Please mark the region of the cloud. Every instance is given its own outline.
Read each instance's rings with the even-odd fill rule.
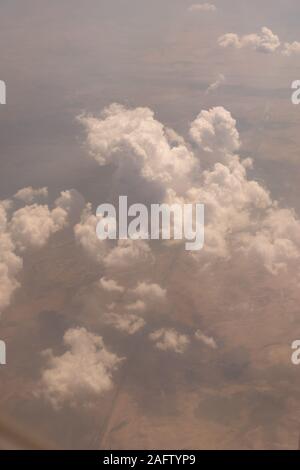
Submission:
[[[60,208],[67,212],[69,219],[75,219],[77,220],[85,206],[85,202],[83,196],[76,190],[72,189],[70,190],[66,190],[61,192],[59,197],[55,200],[55,205]]]
[[[105,290],[109,292],[118,292],[123,293],[125,290],[125,288],[117,283],[115,280],[111,279],[107,279],[104,277],[102,277],[99,282],[100,286]]]
[[[110,245],[108,240],[99,240],[96,233],[96,228],[99,218],[92,214],[92,206],[88,203],[82,213],[80,222],[74,226],[75,239],[95,262],[102,264],[107,268],[125,268],[152,260],[150,247],[145,241],[139,240],[117,240],[114,246]]]
[[[90,115],[83,115],[78,118],[80,123],[85,127],[89,152],[101,166],[113,163],[117,165],[119,172],[138,171],[144,180],[174,187],[183,184],[185,178],[194,168],[196,161],[192,153],[187,146],[179,142],[170,141],[170,133],[160,122],[155,119],[153,111],[148,108],[142,108],[128,109],[119,104],[112,104],[102,112],[99,119]]]
[[[74,232],[75,238],[78,244],[82,246],[82,247],[89,256],[97,262],[102,263],[106,253],[108,249],[107,241],[103,240],[99,240],[96,233],[96,228],[98,220],[96,216],[92,214],[92,207],[90,203],[87,203],[85,208],[82,212],[80,222],[74,226]]]
[[[217,349],[217,344],[213,337],[206,336],[201,330],[197,330],[195,334],[195,338],[200,341],[202,342],[207,346],[213,349]]]
[[[248,177],[248,170],[254,165],[251,159],[241,157],[238,153],[241,143],[235,120],[229,111],[220,106],[201,111],[191,124],[189,134],[193,147],[180,136],[154,119],[154,113],[147,108],[127,109],[119,105],[112,105],[104,111],[99,119],[91,117],[81,117],[87,129],[87,141],[91,152],[100,164],[114,163],[117,171],[122,171],[129,161],[139,168],[141,178],[159,179],[164,191],[163,201],[169,203],[203,203],[205,207],[205,242],[203,250],[189,254],[205,266],[212,264],[218,257],[226,260],[243,258],[258,266],[263,265],[273,276],[289,268],[295,268],[300,254],[300,222],[293,210],[280,208],[276,200],[272,200],[270,193],[263,185]],[[96,217],[92,215],[90,208],[84,219],[75,229],[76,237],[86,249],[106,267],[116,269],[133,266],[138,262],[154,257],[148,245],[145,241],[121,240],[112,246],[98,240],[95,233]],[[248,36],[238,39],[242,45],[251,44],[260,49],[275,47],[270,31],[264,28],[258,40]],[[149,308],[148,301],[144,292],[131,303],[140,300]],[[182,171],[177,171],[175,178],[174,168],[181,168],[181,164],[186,168]],[[168,250],[179,245],[168,243]],[[106,247],[101,252],[101,246]]]
[[[66,225],[69,213],[57,205],[54,209],[50,210],[48,206],[35,204],[25,206],[15,211],[13,210],[14,205],[12,200],[0,201],[0,313],[9,306],[14,292],[19,286],[17,276],[22,268],[23,262],[20,255],[28,248],[38,248],[44,245],[48,240],[51,234],[61,229]],[[27,191],[16,192],[22,196],[18,200],[30,200],[39,194],[45,196],[47,192],[43,191],[25,188]]]
[[[218,78],[215,81],[209,85],[205,92],[207,94],[208,94],[218,89],[225,81],[225,76],[223,74],[219,74]]]
[[[141,300],[137,300],[137,301],[130,303],[126,305],[125,304],[125,309],[129,311],[139,312],[143,312],[145,311],[147,307],[145,302]]]
[[[48,189],[47,187],[39,188],[34,189],[33,187],[29,186],[18,191],[14,196],[17,199],[28,204],[32,203],[33,202],[37,199],[42,198],[46,199],[48,196]]]
[[[165,301],[166,299],[166,295],[167,291],[155,283],[139,282],[137,286],[133,289],[131,291],[132,294],[137,297],[140,298],[145,302],[156,303],[160,303]]]
[[[118,330],[129,335],[133,335],[139,331],[140,329],[144,327],[146,323],[144,319],[134,314],[125,313],[119,314],[112,312],[108,312],[110,313],[105,314],[104,319],[105,323],[112,326]]]
[[[165,308],[168,306],[167,299],[167,290],[161,287],[159,284],[155,283],[147,282],[143,281],[138,283],[136,287],[129,290],[128,293],[129,299],[133,297],[137,300],[125,304],[125,309],[129,311],[143,313],[147,313],[147,312],[152,314],[156,312],[160,314],[165,312]]]
[[[214,12],[217,10],[216,6],[213,4],[208,3],[204,3],[202,4],[193,4],[187,9],[192,12],[198,11],[213,12]]]
[[[102,337],[94,334],[88,331],[84,328],[72,328],[67,331],[64,336],[64,343],[68,350],[60,356],[55,356],[52,350],[46,350],[43,355],[47,358],[48,366],[42,373],[40,382],[39,395],[41,395],[53,405],[53,407],[58,408],[65,404],[72,406],[85,404],[94,398],[112,389],[113,385],[112,377],[113,373],[121,363],[122,359],[106,349]]]
[[[141,240],[133,240],[130,239],[126,240],[119,240],[116,247],[115,247],[105,256],[104,261],[104,265],[108,268],[125,268],[150,261],[151,263],[151,251],[149,245],[145,242]]]
[[[212,154],[212,160],[215,153],[216,159],[220,160],[220,152],[226,156],[238,150],[240,146],[240,140],[238,132],[236,128],[236,122],[228,111],[221,107],[215,107],[208,111],[203,109],[192,123],[190,129],[190,135],[194,142],[203,150]]]
[[[165,351],[173,351],[180,354],[184,353],[186,349],[190,342],[189,338],[185,335],[178,332],[174,329],[169,329],[163,328],[152,332],[149,336],[150,340],[155,343],[156,348]]]
[[[15,253],[15,247],[8,233],[2,232],[0,230],[0,315],[4,309],[8,307],[11,301],[14,291],[19,287],[19,283],[16,278],[18,274],[22,268],[23,263],[22,258]],[[0,211],[1,214],[1,208]]]
[[[192,255],[203,261],[212,262],[215,255],[227,259],[243,256],[253,263],[262,264],[270,273],[275,274],[290,267],[295,267],[300,254],[300,222],[293,210],[279,208],[278,203],[272,200],[268,191],[256,181],[247,178],[247,169],[252,166],[251,160],[247,159],[242,160],[236,153],[240,145],[240,141],[235,122],[230,113],[221,107],[201,112],[191,126],[190,134],[198,148],[203,161],[206,165],[206,169],[202,172],[198,185],[191,186],[185,197],[185,202],[202,202],[205,206],[205,243],[203,251]]]
[[[247,254],[249,258],[256,259],[264,264],[265,267],[273,274],[278,274],[281,270],[285,270],[289,266],[297,266],[300,256],[300,222],[293,210],[287,209],[281,209],[273,205],[266,213],[255,233],[244,234],[243,240],[241,242],[240,251]]]
[[[300,42],[296,41],[295,41],[291,43],[286,42],[284,45],[284,49],[282,50],[282,54],[289,57],[290,56],[294,54],[299,54],[300,52]]]
[[[268,53],[272,53],[276,51],[280,46],[280,42],[279,37],[272,32],[269,28],[263,27],[260,34],[255,33],[242,36],[238,36],[237,34],[233,33],[228,33],[222,36],[218,40],[218,44],[222,47],[232,47],[238,49],[247,48],[252,49],[259,52]]]
[[[67,213],[64,209],[57,207],[52,210],[49,210],[48,206],[35,204],[28,206],[26,206],[16,211],[13,215],[9,225],[9,229],[12,239],[18,248],[22,251],[28,248],[37,247],[42,247],[49,239],[50,235],[62,229],[67,224]]]
[[[166,303],[166,289],[161,288],[157,283],[139,282],[135,288],[125,290],[125,288],[119,285],[113,280],[109,280],[102,278],[100,282],[104,289],[112,294],[116,292],[121,292],[125,294],[122,305],[123,312],[119,313],[114,313],[118,306],[117,302],[113,302],[107,305],[106,308],[109,312],[104,314],[103,318],[106,324],[108,324],[119,330],[132,335],[145,325],[145,320],[138,315],[149,312],[153,313],[158,307],[161,310]],[[131,302],[129,302],[133,298],[137,299]]]

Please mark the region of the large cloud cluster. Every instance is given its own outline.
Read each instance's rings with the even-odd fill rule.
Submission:
[[[177,136],[178,145],[172,148],[167,137],[173,132],[164,130],[164,126],[154,119],[153,112],[147,108],[127,109],[118,105],[113,105],[106,109],[100,118],[88,117],[81,118],[87,130],[87,138],[91,151],[96,159],[101,165],[114,161],[121,169],[130,158],[139,170],[141,179],[159,179],[165,195],[163,200],[169,203],[203,203],[205,207],[205,244],[202,252],[196,252],[196,258],[206,257],[207,262],[212,261],[214,257],[229,259],[235,256],[244,256],[253,262],[261,263],[270,273],[275,274],[289,265],[294,265],[300,255],[300,223],[293,210],[280,208],[277,202],[272,200],[270,194],[264,186],[248,177],[248,171],[252,164],[250,158],[242,159],[237,153],[240,147],[240,139],[235,120],[222,106],[202,111],[190,125],[190,135],[194,148],[181,137]],[[104,264],[117,267],[125,264],[132,265],[135,258],[141,256],[138,244],[141,243],[143,254],[150,255],[150,248],[145,241],[120,241],[117,246],[105,253]],[[76,237],[88,251],[96,253],[102,243],[97,240],[94,229],[96,219],[91,213],[84,223],[75,228]],[[179,182],[183,179],[184,185]]]
[[[244,259],[247,266],[260,269],[264,267],[268,275],[276,275],[284,270],[297,268],[300,252],[300,222],[293,210],[280,207],[264,186],[247,175],[253,164],[250,158],[242,159],[238,153],[241,147],[240,137],[235,120],[223,106],[201,111],[191,123],[189,133],[190,143],[186,141],[174,131],[166,128],[154,118],[153,112],[146,108],[128,109],[119,105],[111,105],[99,118],[88,116],[80,118],[87,131],[87,141],[93,156],[102,165],[113,163],[117,171],[123,171],[128,165],[143,182],[156,181],[162,190],[157,197],[157,202],[178,203],[203,203],[205,207],[205,244],[201,251],[188,254],[197,265],[207,270],[218,260]],[[98,351],[101,341],[84,330],[74,330],[65,338],[71,349],[59,358],[50,353],[50,367],[44,372],[42,380],[44,392],[55,407],[65,401],[73,403],[82,392],[96,396],[112,386],[112,372],[119,362],[119,358]],[[134,335],[145,327],[147,322],[151,328],[150,314],[166,312],[166,290],[153,281],[138,281],[134,288],[125,287],[105,274],[96,285],[109,299],[102,313],[102,322],[124,334]],[[147,241],[135,240],[99,241],[96,233],[97,217],[93,213],[92,204],[87,204],[80,221],[74,228],[76,240],[86,252],[111,273],[118,275],[121,268],[134,268],[138,262],[148,263],[159,255]],[[199,330],[191,336],[164,324],[147,335],[156,349],[183,354],[193,339],[214,351],[218,346],[214,338]],[[73,369],[79,355],[87,358],[87,366],[82,373],[75,375]],[[89,370],[92,376],[92,362],[99,373],[97,379],[88,377]],[[170,243],[166,249],[176,250],[179,245]],[[110,358],[108,365],[102,362],[102,355]],[[164,323],[169,319],[167,315],[159,317]],[[83,350],[78,346],[81,340]]]
[[[201,149],[220,159],[201,174],[201,185],[192,188],[187,192],[188,199],[203,202],[206,208],[206,250],[219,256],[230,257],[239,254],[244,254],[251,259],[258,259],[270,272],[275,273],[293,263],[298,259],[300,252],[300,223],[293,210],[280,208],[277,202],[272,200],[268,191],[257,182],[247,177],[247,169],[253,164],[249,159],[241,160],[233,151],[238,149],[239,140],[234,120],[223,110],[215,108],[206,113],[200,113],[199,117],[192,123],[191,130],[196,124],[200,131],[200,138],[192,131],[192,136]],[[207,138],[201,138],[202,130],[210,138],[213,134],[215,142],[222,142],[222,145],[216,144],[215,148],[207,144]],[[212,124],[216,112],[218,115],[217,124]],[[220,126],[219,119],[227,122]]]

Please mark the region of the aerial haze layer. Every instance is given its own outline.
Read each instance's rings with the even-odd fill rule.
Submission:
[[[292,364],[292,343],[300,337],[300,184],[300,106],[292,104],[292,82],[300,79],[300,3],[295,0],[216,0],[209,2],[186,0],[71,0],[11,0],[0,5],[1,79],[6,85],[6,104],[0,104],[0,338],[6,344],[6,364],[0,365],[0,417],[46,447],[68,449],[297,449],[300,425],[300,367]],[[96,209],[102,202],[117,205],[119,196],[127,195],[129,204],[205,204],[205,239],[203,249],[190,253],[180,241],[154,240],[98,240]]]

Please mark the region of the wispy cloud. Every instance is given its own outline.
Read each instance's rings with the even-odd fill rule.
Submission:
[[[226,79],[224,75],[223,74],[219,74],[218,78],[213,82],[209,85],[205,92],[207,94],[208,94],[216,90],[224,83]]]
[[[214,12],[217,10],[216,6],[213,4],[207,3],[203,3],[201,4],[192,4],[188,9],[188,10],[193,12],[197,11]]]

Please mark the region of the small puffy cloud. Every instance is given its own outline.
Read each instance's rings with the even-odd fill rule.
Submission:
[[[104,277],[102,277],[99,282],[99,283],[103,290],[110,292],[118,292],[123,293],[125,290],[125,288],[119,284],[118,283],[118,282],[112,279],[107,279]]]
[[[195,338],[203,343],[207,346],[213,349],[217,349],[217,344],[213,337],[210,337],[204,334],[201,330],[197,330],[195,333]]]
[[[295,41],[291,43],[286,42],[284,45],[284,49],[282,50],[282,54],[289,57],[290,56],[296,54],[300,54],[300,42],[296,41]]]
[[[33,202],[37,199],[42,198],[46,199],[48,196],[48,188],[46,187],[38,188],[34,189],[34,188],[30,186],[20,190],[16,193],[14,197],[19,200],[27,204],[31,204]]]
[[[226,33],[218,38],[218,42],[219,46],[226,48],[227,47],[241,48],[242,47],[239,36],[235,33]]]
[[[12,239],[18,248],[22,251],[27,248],[36,247],[42,247],[48,240],[51,234],[52,234],[63,228],[67,222],[67,213],[64,209],[57,207],[50,211],[48,207],[49,206],[33,204],[34,205],[26,206],[14,212],[9,225],[9,229]]]
[[[209,85],[205,92],[207,94],[208,94],[218,89],[225,81],[225,77],[223,74],[219,74],[218,78],[213,82]]]
[[[131,293],[135,296],[142,299],[144,302],[148,303],[160,303],[165,301],[166,297],[167,291],[157,284],[155,283],[140,282],[135,288],[131,290]]]
[[[190,135],[194,142],[203,150],[212,154],[216,154],[219,160],[219,153],[230,154],[238,150],[240,146],[239,134],[236,128],[236,121],[227,110],[222,107],[215,107],[209,110],[203,110],[192,123],[190,129]]]
[[[192,4],[188,9],[189,11],[194,12],[200,11],[209,12],[213,12],[217,10],[216,6],[213,4],[207,3],[204,3],[200,4]]]
[[[279,37],[272,32],[269,28],[263,27],[259,35],[255,33],[242,36],[238,36],[237,34],[233,33],[227,33],[218,39],[218,44],[222,47],[232,47],[238,49],[247,48],[252,49],[259,52],[268,53],[272,53],[276,51],[280,46],[280,42]]]
[[[111,312],[104,315],[104,319],[105,323],[112,326],[118,330],[122,332],[127,334],[132,335],[139,331],[140,329],[144,327],[146,323],[144,319],[134,314],[126,313],[119,314]]]
[[[185,335],[178,332],[174,329],[169,329],[163,328],[152,332],[149,336],[150,340],[155,343],[156,348],[165,351],[173,351],[180,354],[184,353],[190,342],[189,338]]]
[[[42,373],[40,384],[39,394],[49,401],[55,408],[59,408],[65,403],[71,406],[78,404],[88,404],[89,400],[94,398],[112,389],[113,385],[112,377],[113,373],[118,367],[122,359],[106,349],[102,337],[94,334],[88,331],[84,328],[72,328],[67,331],[64,336],[64,343],[68,350],[60,356],[55,356],[51,350],[44,351],[44,354],[48,362],[48,366]]]

